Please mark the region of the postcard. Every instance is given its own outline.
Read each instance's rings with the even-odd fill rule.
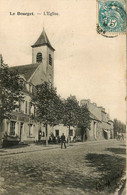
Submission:
[[[116,194],[126,194],[126,80],[126,0],[53,0],[55,1],[47,0],[0,0],[0,194],[3,195],[51,195]]]

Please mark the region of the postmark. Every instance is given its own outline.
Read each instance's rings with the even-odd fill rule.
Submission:
[[[111,38],[115,36],[120,33],[126,33],[126,16],[125,5],[125,1],[123,0],[119,1],[119,0],[112,1],[114,0],[98,0],[98,17],[97,32],[100,34],[111,37]]]

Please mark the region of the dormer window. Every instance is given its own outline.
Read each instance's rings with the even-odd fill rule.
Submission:
[[[40,53],[37,53],[36,60],[36,62],[39,62],[37,63],[42,62],[42,53],[38,52]]]
[[[52,57],[50,53],[49,56],[49,65],[52,65]]]

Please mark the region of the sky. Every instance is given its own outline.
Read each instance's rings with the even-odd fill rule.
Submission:
[[[55,49],[54,72],[55,85],[59,94],[64,98],[66,98],[71,95],[75,95],[79,101],[82,99],[91,99],[91,102],[96,102],[98,106],[103,106],[110,115],[111,119],[116,118],[124,122],[126,119],[126,106],[125,102],[126,90],[125,82],[126,74],[125,75],[126,67],[126,38],[124,34],[118,36],[114,38],[108,38],[96,33],[97,15],[97,0],[46,0],[0,0],[0,52],[3,56],[4,62],[11,66],[27,64],[32,63],[32,50],[31,46],[37,39],[41,33],[44,27],[47,35],[52,45]],[[17,12],[33,13],[33,15],[27,16],[22,15],[17,15]],[[44,12],[53,12],[57,14],[52,16],[48,15],[44,15]],[[40,12],[40,15],[36,14]]]

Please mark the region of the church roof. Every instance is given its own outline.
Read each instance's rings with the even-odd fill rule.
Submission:
[[[96,121],[100,121],[101,123],[101,119],[97,118],[95,115],[90,112],[90,118],[96,120]]]
[[[48,38],[44,29],[43,30],[43,31],[37,40],[34,44],[35,45],[30,46],[32,47],[36,47],[40,46],[45,45],[49,46],[52,50],[56,50],[51,46],[51,44]]]
[[[19,74],[24,76],[27,81],[32,75],[39,65],[37,62],[36,64],[32,64],[24,65],[17,66],[9,67],[10,71],[12,71],[17,70]]]

